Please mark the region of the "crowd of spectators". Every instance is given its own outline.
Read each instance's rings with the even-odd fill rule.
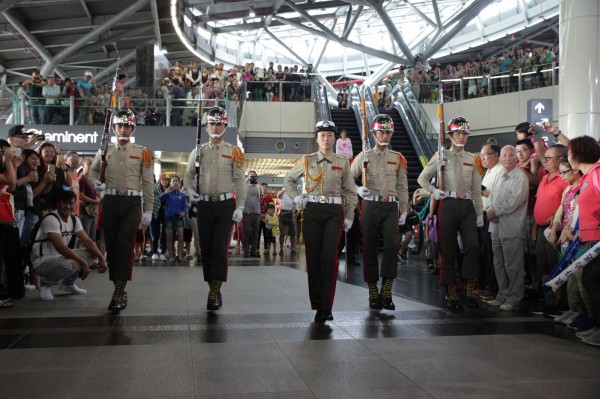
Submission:
[[[488,59],[472,60],[458,63],[454,65],[448,64],[444,67],[437,62],[432,68],[418,59],[412,68],[399,67],[398,71],[385,77],[380,83],[378,90],[374,90],[374,96],[378,96],[380,108],[388,106],[391,100],[388,95],[396,84],[409,82],[416,98],[422,103],[434,103],[438,102],[440,83],[443,90],[445,102],[482,97],[495,94],[503,94],[518,91],[519,85],[519,71],[521,82],[521,90],[527,90],[555,84],[552,72],[546,71],[550,69],[551,63],[559,61],[559,52],[558,45],[550,47],[543,47],[531,49],[515,46],[499,55],[492,56]],[[459,80],[463,81],[462,92]]]
[[[252,63],[234,66],[227,71],[222,63],[209,66],[192,63],[187,67],[178,60],[168,71],[157,88],[136,87],[126,87],[127,75],[123,73],[119,75],[116,87],[121,104],[135,110],[140,125],[164,126],[166,122],[167,99],[171,96],[172,104],[170,126],[195,125],[197,116],[193,99],[202,99],[204,108],[217,105],[227,109],[231,120],[236,118],[239,101],[242,97],[252,101],[311,101],[311,78],[314,68],[310,63],[306,67],[274,65],[271,61],[267,68],[256,66]],[[81,79],[75,81],[69,78],[62,79],[53,75],[42,77],[39,68],[34,68],[31,78],[20,83],[18,94],[20,99],[24,100],[26,105],[25,124],[69,124],[70,97],[74,98],[75,113],[74,122],[78,125],[103,124],[105,115],[105,108],[109,100],[111,90],[108,83],[97,85],[90,71],[86,71]]]

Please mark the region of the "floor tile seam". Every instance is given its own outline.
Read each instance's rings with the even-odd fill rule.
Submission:
[[[189,323],[185,324],[114,326],[82,327],[66,327],[30,329],[2,331],[0,335],[52,334],[79,333],[129,332],[155,332],[229,330],[244,330],[294,328],[307,328],[314,324],[310,321],[303,322],[283,322],[261,323],[235,323],[201,324]],[[514,324],[523,322],[527,323],[534,322],[549,322],[539,319],[527,318],[523,320],[512,319],[507,320],[503,319],[447,319],[425,319],[391,320],[383,321],[379,320],[337,321],[332,322],[351,336],[353,335],[344,329],[348,327],[373,326],[409,326],[432,325],[478,325],[484,327],[492,326],[499,323]],[[421,332],[426,331],[416,329]]]
[[[298,377],[306,387],[306,388],[315,398],[319,397],[317,395],[310,386],[306,380],[302,375],[292,360],[286,353],[282,347],[280,341],[278,341],[276,337],[275,338],[269,329],[268,331],[269,335],[273,340],[275,344],[284,357],[288,362]]]

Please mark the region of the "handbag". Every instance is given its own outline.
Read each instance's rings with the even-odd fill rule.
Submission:
[[[408,213],[406,218],[406,222],[405,223],[411,226],[414,226],[419,224],[420,223],[420,219],[418,214],[411,208],[411,209]]]
[[[98,215],[98,205],[96,204],[86,204],[85,208],[86,212],[89,217],[97,217]]]

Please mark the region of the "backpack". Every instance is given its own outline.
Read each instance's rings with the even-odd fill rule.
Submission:
[[[56,218],[60,221],[59,217],[53,213],[49,213],[37,221],[33,228],[33,229],[26,245],[23,249],[22,257],[24,265],[27,266],[32,267],[31,256],[34,244],[49,241],[49,238],[44,238],[36,241],[37,234],[44,219],[50,216],[54,216]],[[76,223],[76,216],[72,214],[70,216],[72,221],[73,229],[70,234],[72,235],[68,245],[69,249],[74,249],[76,241],[75,231]],[[40,245],[38,257],[43,256],[42,249],[42,245]],[[61,235],[64,235],[64,233],[61,229]]]

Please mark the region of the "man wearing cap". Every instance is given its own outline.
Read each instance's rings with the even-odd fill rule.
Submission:
[[[37,141],[43,141],[45,137],[44,135],[39,135],[28,133],[24,125],[15,125],[9,129],[7,140],[11,146],[23,149],[27,149],[33,147]]]
[[[319,323],[334,319],[331,312],[334,299],[338,268],[337,250],[342,233],[351,229],[354,218],[354,213],[358,200],[349,162],[346,157],[332,153],[336,138],[337,128],[332,121],[322,121],[317,123],[315,130],[316,141],[319,147],[319,151],[302,157],[284,178],[284,186],[288,194],[296,204],[304,208],[304,220],[302,229],[305,245],[310,302],[312,309],[317,311],[314,320]],[[298,192],[296,184],[301,177],[304,177],[304,189],[302,193]]]
[[[475,280],[478,276],[479,264],[479,244],[477,227],[484,227],[481,185],[483,170],[481,159],[474,154],[463,150],[471,130],[468,121],[462,117],[455,117],[450,122],[447,130],[451,143],[451,149],[444,152],[445,166],[443,174],[444,184],[443,189],[435,187],[431,182],[438,168],[438,152],[433,156],[418,178],[419,185],[433,194],[436,200],[439,200],[439,229],[441,236],[442,272],[440,276],[440,282],[446,286],[447,294],[447,305],[450,309],[457,310],[461,309],[456,290],[456,276],[458,240],[459,233],[464,254],[461,271],[466,283],[467,306],[474,308],[478,306],[473,293]]]
[[[154,179],[152,154],[148,148],[130,142],[136,126],[136,117],[132,110],[124,108],[113,114],[111,124],[118,143],[109,143],[106,154],[105,182],[99,182],[102,169],[102,150],[98,151],[92,164],[89,176],[97,192],[104,192],[102,203],[102,224],[106,245],[109,276],[115,287],[108,309],[115,314],[126,308],[128,302],[125,286],[132,276],[134,247],[140,219],[144,226],[149,225],[152,219],[153,201],[153,185]]]
[[[408,203],[407,161],[401,153],[388,149],[394,129],[393,121],[388,115],[380,114],[373,119],[372,128],[372,133],[377,144],[375,148],[368,150],[367,154],[361,152],[353,162],[351,169],[354,180],[362,175],[364,159],[368,159],[367,178],[367,185],[358,188],[358,194],[364,199],[361,212],[363,239],[364,279],[367,283],[369,288],[369,306],[373,309],[382,309],[395,310],[391,292],[393,281],[397,275],[397,263],[398,241],[397,237],[398,225],[405,225],[407,215]],[[377,285],[379,278],[379,266],[378,262],[379,242],[380,236],[383,240],[383,256],[381,264],[381,274],[382,278],[381,295]]]
[[[78,80],[76,86],[79,97],[78,102],[78,111],[76,124],[81,125],[92,125],[92,116],[91,99],[95,90],[95,84],[92,79],[93,75],[90,71],[85,71],[83,79]]]
[[[32,78],[24,81],[21,85],[27,90],[27,94],[29,98],[31,123],[34,124],[42,124],[46,122],[43,119],[42,109],[45,103],[42,92],[43,88],[46,84],[42,79],[39,68],[35,68],[32,73]]]
[[[228,124],[227,112],[222,107],[213,107],[208,111],[206,119],[209,142],[200,146],[199,164],[196,163],[196,148],[191,152],[184,178],[184,184],[187,188],[190,201],[197,203],[197,214],[204,279],[209,285],[210,289],[207,302],[207,310],[218,310],[222,305],[222,298],[220,288],[223,282],[227,281],[228,265],[228,249],[233,230],[234,222],[238,223],[242,220],[247,192],[247,185],[245,180],[244,157],[242,149],[225,142],[223,137]]]

